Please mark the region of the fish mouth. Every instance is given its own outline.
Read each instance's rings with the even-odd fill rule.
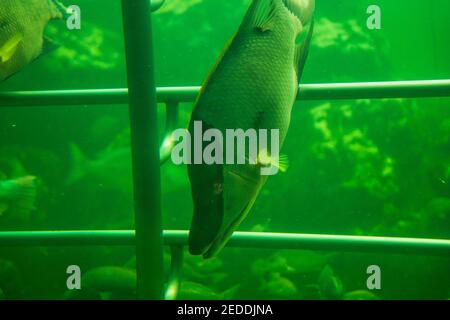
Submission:
[[[222,227],[220,231],[203,254],[203,258],[208,259],[213,257],[227,244],[228,240],[231,236],[233,233],[236,226],[239,225],[240,221],[242,217],[243,213],[241,212],[237,217],[228,224],[228,226]]]
[[[235,217],[228,223],[222,222],[223,225],[220,228],[215,238],[211,242],[207,249],[203,254],[203,257],[206,259],[214,257],[223,247],[225,247],[228,241],[237,227],[239,226],[246,216],[253,203],[252,201],[249,201]],[[229,173],[234,176],[249,184],[254,184],[256,181],[245,175],[239,172],[234,171],[230,169]]]
[[[212,244],[216,241],[217,237],[220,233],[222,221],[222,216],[218,219],[213,219],[209,221],[204,220],[202,217],[198,217],[198,218],[194,216],[194,219],[191,225],[189,236],[189,251],[191,255],[202,255],[209,250]]]
[[[303,26],[307,25],[311,20],[312,20],[315,9],[315,0],[283,0],[284,5],[289,9],[289,11],[299,19]]]

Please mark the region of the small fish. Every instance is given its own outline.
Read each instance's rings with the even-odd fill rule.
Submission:
[[[366,290],[359,290],[350,292],[344,294],[343,299],[346,300],[379,300],[378,296],[371,292]]]
[[[334,256],[334,254],[325,254],[312,251],[302,250],[280,250],[271,256],[266,258],[256,260],[252,266],[252,273],[256,276],[260,276],[268,274],[272,272],[277,272],[283,275],[287,275],[291,276],[295,275],[312,274],[318,274],[329,262]]]
[[[67,291],[65,295],[65,299],[100,299],[105,300],[128,299],[132,299],[136,298],[136,274],[135,270],[113,266],[96,267],[88,271],[82,276],[81,280],[82,286],[81,290],[75,290]]]
[[[22,69],[40,56],[43,51],[45,41],[44,36],[44,31],[50,20],[63,18],[60,3],[55,0],[1,0],[0,5],[0,82]]]
[[[4,214],[7,211],[14,211],[16,214],[21,215],[26,214],[35,209],[34,204],[36,196],[36,176],[25,176],[16,179],[10,180],[0,180],[0,216]]]
[[[343,284],[341,280],[337,277],[334,271],[331,266],[327,265],[322,271],[319,277],[318,283],[320,295],[321,299],[332,300],[336,300],[341,299],[344,291]]]
[[[269,299],[299,299],[299,293],[297,288],[293,282],[287,278],[282,276],[278,273],[271,273],[268,278],[263,280],[259,290],[260,290],[263,295]]]
[[[220,300],[221,298],[220,294],[217,292],[202,284],[189,281],[182,281],[181,284],[178,299],[185,300]]]
[[[298,92],[298,86],[306,60],[313,27],[314,0],[253,0],[247,13],[238,31],[226,45],[203,85],[194,107],[189,127],[189,131],[194,140],[197,140],[194,124],[200,121],[204,129],[216,129],[224,133],[226,129],[263,129],[267,130],[278,129],[280,138],[279,146],[282,146],[289,126],[291,110]],[[234,231],[247,216],[267,178],[261,174],[261,165],[272,164],[270,150],[266,150],[265,156],[257,158],[260,163],[243,165],[195,164],[188,165],[188,170],[194,205],[194,212],[189,237],[189,249],[191,254],[210,258],[222,249]]]
[[[234,286],[222,292],[218,292],[212,289],[205,285],[198,283],[190,281],[182,281],[181,284],[179,293],[177,299],[182,300],[228,300],[233,298],[238,286]]]

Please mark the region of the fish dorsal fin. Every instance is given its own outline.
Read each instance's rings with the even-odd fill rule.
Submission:
[[[14,55],[23,39],[21,35],[17,34],[5,42],[0,48],[0,63],[5,63],[9,61],[12,57]]]
[[[298,43],[296,44],[296,48],[294,60],[294,67],[297,73],[298,82],[300,82],[309,52],[309,48],[314,28],[314,20],[312,20],[309,26],[307,31],[305,29],[298,37]],[[306,37],[303,36],[307,32]]]
[[[67,18],[68,16],[67,12],[67,8],[60,2],[57,0],[48,0],[49,8],[50,6],[51,15],[52,19],[58,19]]]
[[[311,19],[312,19],[315,8],[315,0],[283,0],[283,3],[288,10],[303,24],[301,25],[306,25],[310,23]]]
[[[263,32],[272,30],[274,28],[275,24],[276,4],[276,0],[253,0],[252,7],[250,14],[250,20],[253,27]]]

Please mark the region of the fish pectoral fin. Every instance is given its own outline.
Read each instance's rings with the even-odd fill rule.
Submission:
[[[284,154],[280,154],[277,156],[272,156],[268,153],[267,149],[264,149],[260,151],[258,155],[258,159],[256,160],[257,164],[263,167],[270,167],[272,166],[276,168],[283,173],[286,172],[289,166],[289,160],[288,156]]]
[[[0,63],[5,63],[9,61],[13,56],[16,52],[23,38],[20,34],[17,34],[5,42],[0,48]]]
[[[300,82],[307,59],[309,51],[309,48],[314,29],[314,20],[312,20],[308,27],[301,32],[298,37],[297,40],[294,63],[294,67],[297,73],[298,82]],[[306,33],[306,38],[305,36]]]
[[[274,19],[276,11],[276,5],[274,0],[253,0],[255,3],[251,15],[251,19],[253,27],[263,32],[265,32],[273,29],[275,25]]]

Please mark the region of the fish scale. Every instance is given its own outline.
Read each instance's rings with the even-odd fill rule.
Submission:
[[[1,0],[0,5],[0,55],[2,49],[8,41],[16,37],[20,37],[20,41],[14,50],[14,54],[6,61],[0,62],[0,82],[15,73],[34,60],[41,54],[44,41],[43,34],[46,26],[50,20],[62,18],[62,14],[57,8],[52,0]]]
[[[260,30],[251,29],[237,34],[216,71],[212,76],[202,95],[198,101],[192,118],[201,120],[220,130],[235,128],[247,129],[251,128],[280,129],[280,135],[282,142],[289,126],[291,109],[297,92],[297,80],[294,67],[295,41],[295,27],[291,24],[280,25],[267,35],[262,35]],[[291,18],[287,9],[279,13],[279,19],[287,20]],[[248,28],[244,23],[243,27]]]

